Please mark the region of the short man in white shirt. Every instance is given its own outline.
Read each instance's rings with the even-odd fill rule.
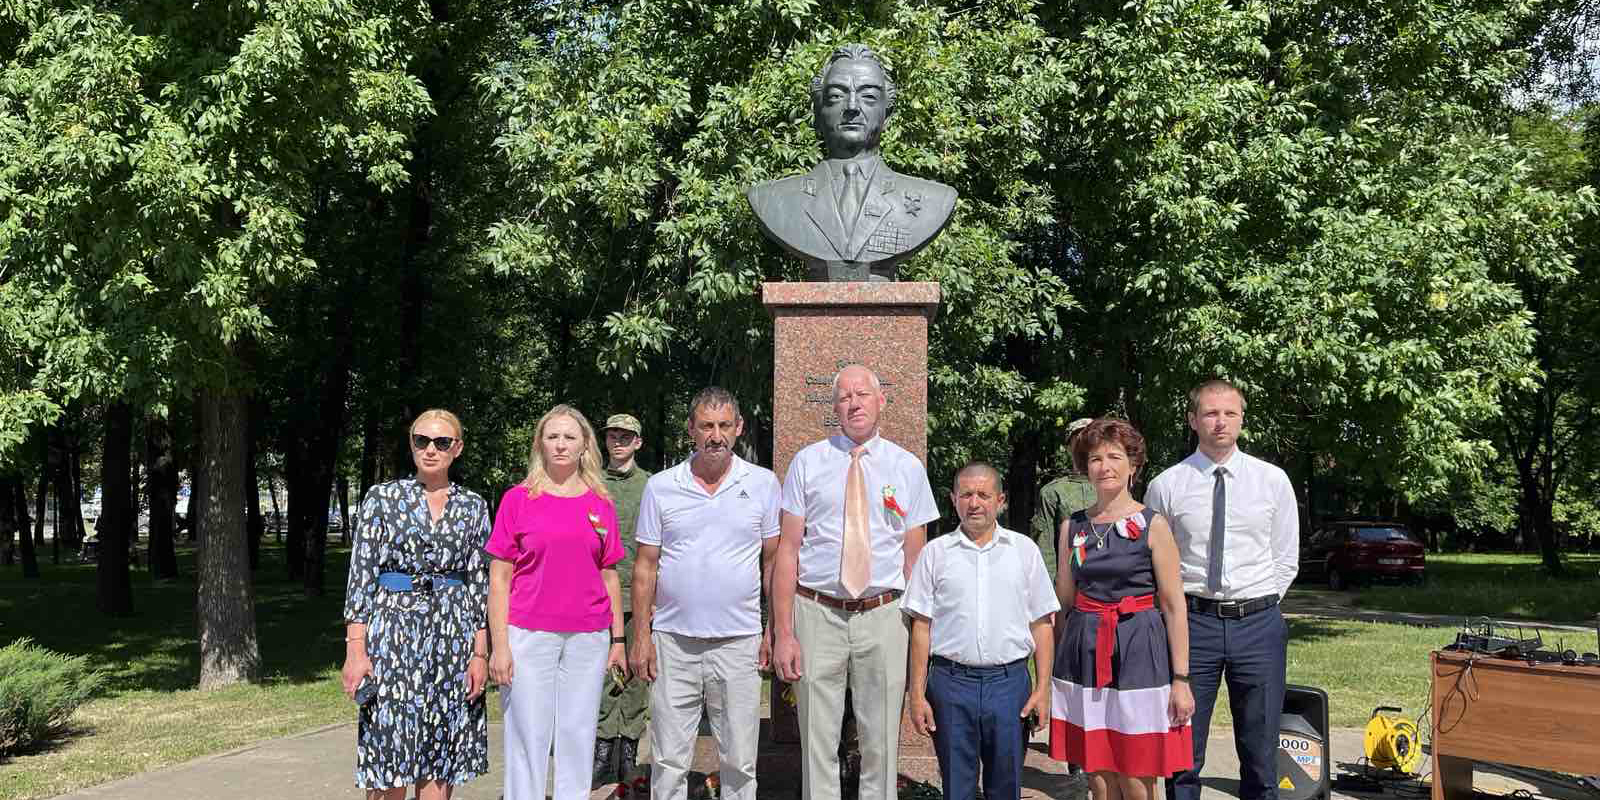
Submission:
[[[773,656],[778,676],[795,684],[803,757],[802,800],[836,800],[840,795],[838,752],[846,686],[850,689],[861,749],[859,796],[863,800],[893,800],[897,795],[898,742],[905,687],[908,632],[898,606],[907,576],[926,540],[926,524],[940,516],[922,463],[911,453],[879,436],[879,417],[886,401],[877,376],[859,364],[842,369],[834,379],[834,409],[842,432],[802,449],[791,462],[783,482],[780,542],[772,584]]]
[[[629,659],[635,675],[652,682],[650,734],[653,757],[650,792],[654,800],[684,800],[703,702],[719,751],[722,796],[731,800],[755,800],[757,750],[762,679],[758,671],[768,665],[760,608],[764,580],[777,549],[780,486],[774,472],[739,459],[732,451],[743,425],[735,398],[723,388],[711,387],[699,392],[690,403],[688,430],[696,449],[689,459],[650,478],[642,496],[636,531],[638,547],[633,584],[633,649]]]
[[[1298,572],[1299,516],[1292,484],[1283,470],[1236,448],[1246,405],[1241,390],[1226,381],[1215,380],[1198,385],[1189,395],[1188,423],[1198,436],[1198,451],[1154,478],[1148,488],[1144,502],[1170,521],[1180,556],[1180,573],[1188,603],[1189,665],[1194,698],[1194,769],[1173,775],[1166,783],[1168,800],[1198,800],[1210,719],[1221,679],[1227,679],[1240,771],[1239,796],[1245,800],[1276,800],[1278,784],[1276,757],[1281,710],[1285,686],[1287,628],[1278,605]]]
[[[999,527],[996,519],[1005,502],[1000,474],[991,465],[974,462],[957,472],[951,498],[961,518],[960,532],[935,539],[923,549],[912,572],[901,609],[912,618],[909,689],[911,719],[918,732],[933,736],[945,800],[973,798],[977,794],[980,762],[985,800],[1017,800],[1028,735],[1041,718],[1049,718],[1053,659],[1053,615],[1061,607],[1038,546],[1027,536]],[[1032,682],[1026,661],[1033,654],[1035,674],[1047,677]]]

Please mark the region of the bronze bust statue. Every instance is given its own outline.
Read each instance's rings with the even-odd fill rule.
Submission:
[[[765,235],[808,264],[811,281],[894,281],[897,266],[931,242],[949,222],[958,193],[950,186],[896,173],[882,159],[879,152],[881,134],[896,102],[896,88],[875,53],[864,45],[852,44],[835,49],[812,82],[811,96],[815,127],[823,143],[827,157],[807,173],[748,187],[746,195]]]

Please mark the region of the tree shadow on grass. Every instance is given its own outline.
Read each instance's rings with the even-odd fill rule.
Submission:
[[[1355,634],[1349,628],[1342,629],[1329,621],[1315,618],[1295,618],[1287,620],[1289,628],[1288,637],[1291,642],[1300,643],[1307,643],[1337,638]]]
[[[41,564],[42,578],[22,580],[19,567],[0,568],[0,642],[25,637],[52,651],[87,657],[91,667],[105,673],[104,692],[112,695],[138,690],[173,691],[195,688],[199,675],[193,549],[184,548],[179,553],[180,578],[156,582],[142,569],[133,572],[135,614],[113,618],[95,608],[96,564]],[[349,552],[330,540],[325,576],[328,592],[320,597],[306,597],[299,582],[287,580],[283,549],[270,541],[263,543],[260,566],[255,575],[256,621],[264,680],[303,683],[323,680],[343,659],[342,608]]]
[[[13,758],[21,756],[33,756],[45,754],[60,750],[78,740],[93,735],[96,731],[94,726],[76,722],[72,722],[41,739],[24,746],[14,748],[10,751],[0,750],[0,766],[9,763]]]

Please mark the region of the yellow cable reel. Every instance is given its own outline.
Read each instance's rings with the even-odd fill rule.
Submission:
[[[1378,769],[1390,769],[1405,774],[1416,774],[1423,755],[1422,744],[1415,724],[1401,716],[1402,709],[1398,707],[1379,707],[1374,709],[1365,730],[1364,744],[1365,754],[1370,764]]]

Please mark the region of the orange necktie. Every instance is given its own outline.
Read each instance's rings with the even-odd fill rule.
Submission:
[[[858,445],[851,452],[851,461],[847,474],[844,527],[840,573],[840,583],[851,597],[860,597],[870,581],[870,548],[867,497],[864,474],[860,458],[866,454],[866,447]]]

